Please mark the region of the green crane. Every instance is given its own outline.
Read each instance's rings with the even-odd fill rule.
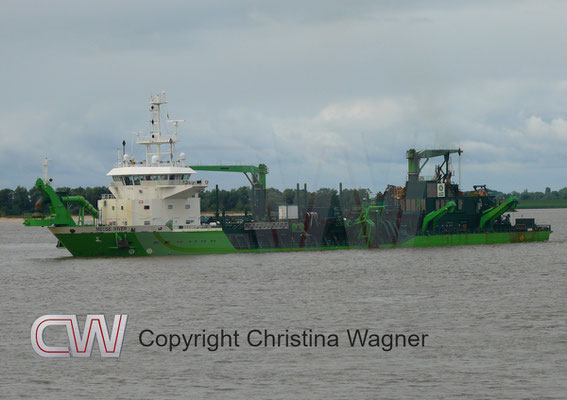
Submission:
[[[268,167],[264,164],[259,164],[258,166],[250,165],[204,165],[190,166],[194,170],[220,172],[239,172],[244,174],[254,189],[259,188],[266,189],[266,176],[268,172]]]
[[[426,165],[430,158],[439,157],[444,156],[444,161],[441,165],[437,167],[438,179],[445,179],[450,176],[449,174],[448,165],[450,154],[457,153],[460,157],[462,150],[460,149],[443,149],[421,150],[409,149],[406,153],[406,157],[408,160],[408,181],[415,181],[419,180],[419,175],[425,165]],[[422,163],[421,163],[422,159],[426,160]]]
[[[84,212],[87,211],[94,219],[98,218],[98,211],[85,199],[81,196],[59,196],[49,184],[38,178],[35,185],[46,199],[50,215],[48,218],[26,218],[23,225],[30,226],[77,226],[70,214],[67,205],[71,203],[79,204],[79,225],[84,225]]]
[[[191,166],[192,170],[201,171],[224,172],[239,172],[244,174],[252,186],[252,194],[253,214],[258,219],[263,219],[266,215],[266,176],[268,173],[268,167],[264,164],[259,164],[258,166],[250,165],[201,165]]]

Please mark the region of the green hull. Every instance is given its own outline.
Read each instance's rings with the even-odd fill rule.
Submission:
[[[173,232],[169,231],[115,232],[80,232],[81,228],[77,228],[74,233],[68,232],[68,228],[50,228],[62,245],[69,250],[73,256],[84,257],[117,256],[153,256],[199,254],[218,254],[242,252],[298,251],[313,250],[327,250],[365,248],[364,246],[333,246],[311,247],[277,248],[270,247],[251,249],[236,249],[222,230]],[[533,231],[531,232],[477,233],[446,235],[430,235],[416,236],[402,243],[383,245],[379,247],[424,247],[466,245],[497,244],[547,241],[552,231]]]
[[[469,245],[496,244],[532,242],[539,242],[546,241],[550,238],[551,230],[546,231],[514,232],[468,233],[448,235],[430,235],[416,236],[405,242],[390,247],[427,247],[446,246]]]

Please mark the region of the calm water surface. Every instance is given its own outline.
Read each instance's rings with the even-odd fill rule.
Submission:
[[[56,239],[44,228],[25,228],[16,222],[0,222],[0,305],[0,397],[97,398],[274,398],[491,398],[506,399],[567,397],[567,210],[522,210],[519,214],[535,216],[540,224],[553,224],[552,240],[547,243],[419,249],[369,250],[123,259],[76,259],[55,247]],[[86,314],[105,313],[110,326],[114,314],[129,314],[122,356],[118,359],[102,359],[96,349],[89,359],[48,359],[37,356],[30,345],[30,328],[34,320],[43,314],[78,314],[82,323]],[[201,347],[186,351],[140,346],[137,335],[144,329],[165,333],[197,333],[205,329],[211,333],[221,328],[243,332],[257,328],[279,333],[309,329],[319,333],[338,334],[341,340],[339,348],[255,348],[245,345],[213,352]],[[377,333],[429,333],[425,347],[385,350],[348,346],[345,331],[365,327]]]

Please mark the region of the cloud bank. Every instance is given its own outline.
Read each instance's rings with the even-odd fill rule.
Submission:
[[[149,131],[148,96],[166,90],[170,116],[188,121],[180,127],[182,141],[178,147],[194,163],[266,163],[270,168],[269,185],[282,188],[305,182],[311,187],[368,187],[377,192],[389,183],[402,184],[406,175],[405,150],[409,148],[463,147],[462,182],[465,188],[482,183],[502,191],[566,187],[563,159],[567,144],[567,59],[563,17],[567,12],[567,3],[551,1],[536,2],[500,1],[465,3],[450,1],[424,2],[322,1],[304,2],[128,1],[124,2],[6,1],[2,7],[4,18],[0,27],[1,75],[3,94],[0,99],[0,187],[30,186],[41,173],[41,161],[47,155],[56,184],[63,186],[107,185],[106,172],[112,167],[122,140],[133,142],[132,131]],[[201,173],[203,177],[226,188],[247,184],[243,177]]]

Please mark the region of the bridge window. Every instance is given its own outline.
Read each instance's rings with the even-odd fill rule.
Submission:
[[[169,206],[168,204],[168,209],[172,209],[173,207],[174,206],[170,204]]]
[[[150,221],[144,221],[144,225],[150,225]]]
[[[133,181],[135,185],[140,185],[140,176],[133,176]]]
[[[145,210],[149,210],[150,208],[150,206],[149,205],[145,205],[144,208]]]
[[[185,209],[190,209],[190,204],[186,204],[185,207]]]
[[[123,183],[126,185],[132,185],[132,180],[130,176],[124,176],[123,179]]]

